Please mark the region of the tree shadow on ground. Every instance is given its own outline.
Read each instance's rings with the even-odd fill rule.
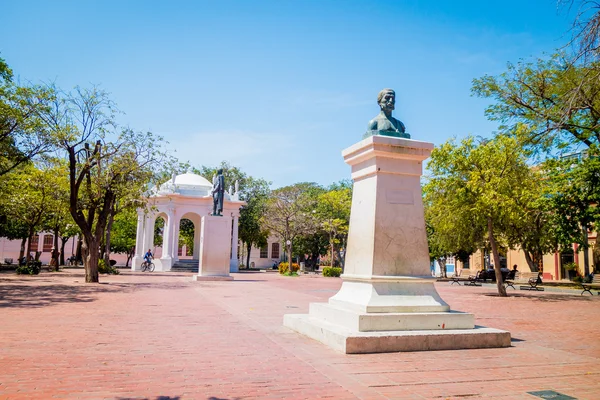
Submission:
[[[548,294],[548,293],[538,296],[533,295],[537,292],[533,292],[528,294],[518,293],[509,293],[507,297],[516,297],[525,299],[529,299],[533,301],[546,302],[563,302],[567,301],[588,302],[594,301],[594,298],[591,296],[582,296],[578,294]],[[496,293],[484,293],[483,296],[492,297],[501,297]]]
[[[57,283],[39,284],[41,282],[47,282],[52,280],[41,280],[29,281],[31,284],[21,284],[27,279],[14,279],[6,282],[0,281],[0,309],[5,308],[37,308],[66,303],[88,303],[97,300],[99,294],[104,293],[125,293],[149,289],[163,289],[168,290],[181,289],[188,286],[181,283],[116,283],[106,282],[103,284],[79,284],[69,285]]]

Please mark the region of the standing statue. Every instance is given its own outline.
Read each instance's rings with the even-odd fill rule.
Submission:
[[[223,169],[219,169],[216,176],[213,177],[213,186],[211,190],[211,194],[213,198],[213,211],[211,215],[216,216],[222,216],[225,186],[223,174]]]
[[[392,112],[395,108],[395,91],[391,89],[384,89],[379,92],[377,100],[380,107],[381,111],[376,117],[369,122],[367,131],[363,136],[363,138],[375,135],[380,135],[406,138],[410,138],[410,135],[406,133],[404,124],[399,120],[393,117],[392,116]]]

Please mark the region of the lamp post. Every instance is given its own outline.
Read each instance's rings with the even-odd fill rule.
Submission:
[[[286,243],[286,244],[288,248],[288,263],[290,275],[291,275],[292,271],[292,255],[291,251],[292,249],[291,244],[292,244],[291,240],[287,240]]]

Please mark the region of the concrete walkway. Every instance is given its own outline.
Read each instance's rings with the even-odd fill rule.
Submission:
[[[312,275],[290,278],[271,273],[237,273],[233,282],[191,282],[191,274],[145,273],[125,272],[117,276],[101,276],[102,285],[85,284],[81,269],[30,277],[0,273],[0,398],[132,399],[318,399],[476,399],[481,398],[540,399],[527,392],[551,390],[579,399],[600,399],[600,296],[584,296],[545,292],[510,291],[508,298],[497,298],[493,287],[464,287],[441,282],[435,284],[439,292],[453,309],[475,313],[477,324],[511,331],[513,341],[512,348],[386,354],[344,355],[282,327],[282,316],[287,313],[307,313],[309,302],[324,301],[338,290],[342,280]]]

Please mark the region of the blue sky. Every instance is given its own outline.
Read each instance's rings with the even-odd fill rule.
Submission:
[[[379,90],[388,86],[397,92],[395,117],[403,121],[413,139],[440,144],[450,138],[473,134],[487,136],[497,127],[483,116],[488,100],[470,96],[472,78],[504,72],[507,63],[551,53],[568,42],[572,15],[557,8],[556,0],[463,0],[329,1],[325,0],[269,1],[60,1],[0,0],[0,53],[22,81],[53,81],[64,89],[96,83],[106,90],[124,113],[118,120],[136,130],[149,130],[166,138],[179,160],[212,167],[224,159],[253,175],[273,182],[273,188],[307,180],[326,185],[349,177],[350,169],[343,161],[340,151],[361,139],[368,121],[379,112],[375,99]]]

